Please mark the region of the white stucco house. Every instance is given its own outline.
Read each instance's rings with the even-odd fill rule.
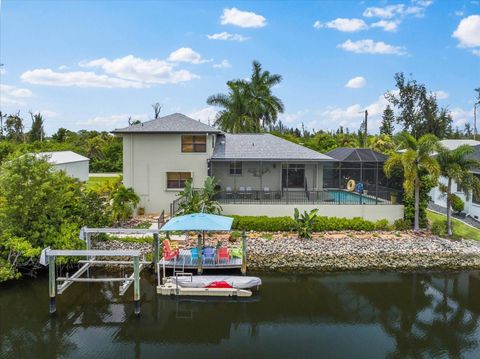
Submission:
[[[403,217],[403,207],[393,195],[393,190],[385,186],[380,156],[372,155],[371,150],[345,151],[330,155],[317,152],[270,134],[229,134],[178,113],[113,131],[123,138],[123,179],[126,186],[134,189],[141,199],[139,206],[144,207],[147,213],[158,213],[162,211],[175,214],[179,200],[178,194],[184,186],[186,180],[192,178],[194,187],[201,188],[207,175],[214,176],[220,186],[217,199],[222,205],[224,214],[281,216],[292,215],[295,208],[308,210],[318,207],[320,215],[343,217],[361,217],[372,220],[387,219],[392,222]],[[344,190],[347,179],[363,181],[368,192],[362,195]],[[337,160],[336,155],[344,157]]]
[[[469,216],[478,221],[480,221],[480,199],[470,193],[469,199],[467,199],[464,190],[455,182],[453,182],[452,186],[454,194],[458,195],[465,203],[464,213]],[[475,151],[473,155],[474,159],[480,160],[480,141],[470,140],[443,140],[439,142],[445,147],[451,150],[455,149],[463,145],[468,145],[474,147]],[[432,202],[439,206],[446,207],[446,197],[441,192],[438,186],[431,190],[430,195]],[[438,180],[445,185],[447,184],[447,178],[442,177]],[[480,169],[477,169],[472,172],[480,178]]]
[[[83,156],[75,152],[71,151],[54,151],[52,152],[40,152],[35,155],[39,157],[46,158],[48,162],[52,165],[54,169],[59,170],[65,171],[67,175],[78,179],[81,181],[87,181],[89,177],[89,158]]]

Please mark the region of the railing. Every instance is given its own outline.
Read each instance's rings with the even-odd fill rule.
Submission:
[[[392,189],[372,191],[367,190],[367,193],[361,194],[340,189],[323,189],[325,190],[289,191],[268,191],[254,190],[246,192],[227,192],[223,191],[218,193],[215,198],[220,204],[322,204],[326,205],[363,204],[367,205],[400,204],[402,199],[401,192]]]
[[[172,217],[176,215],[179,212],[181,204],[186,201],[184,197],[180,197],[176,199],[170,204],[170,217]]]

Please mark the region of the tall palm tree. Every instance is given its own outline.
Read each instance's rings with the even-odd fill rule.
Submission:
[[[442,146],[439,146],[437,158],[441,170],[440,174],[447,179],[447,184],[440,185],[440,190],[446,195],[447,217],[447,227],[448,235],[452,236],[451,211],[452,183],[454,181],[462,187],[468,199],[471,191],[476,195],[480,195],[480,179],[471,172],[472,170],[480,168],[480,161],[471,158],[472,153],[475,151],[474,148],[468,145],[464,145],[452,150],[450,150]]]
[[[421,182],[420,177],[421,173],[425,173],[437,179],[440,173],[440,167],[437,161],[432,155],[437,148],[438,140],[434,135],[428,134],[423,136],[417,140],[407,132],[403,132],[396,136],[402,150],[402,152],[398,152],[389,157],[384,166],[384,169],[387,176],[391,176],[395,167],[399,165],[403,167],[404,175],[404,188],[406,193],[414,195],[415,210],[414,221],[414,230],[418,231],[420,227],[419,223],[420,203],[420,192]]]
[[[258,132],[255,119],[251,115],[248,110],[248,99],[246,95],[246,84],[240,81],[230,81],[226,83],[229,89],[229,94],[218,94],[210,96],[207,100],[208,105],[218,106],[224,108],[218,114],[215,123],[215,125],[220,127],[223,131],[232,133],[253,132]]]
[[[219,94],[210,96],[207,100],[208,105],[218,106],[223,108],[217,116],[215,124],[225,131],[234,133],[249,132],[259,132],[263,129],[276,122],[279,114],[284,112],[284,106],[281,100],[272,94],[272,87],[280,83],[282,79],[281,75],[276,74],[272,74],[268,71],[263,71],[260,63],[254,60],[252,68],[252,74],[249,80],[238,80],[226,82],[230,92],[226,94]]]
[[[268,71],[262,71],[262,65],[257,61],[253,61],[252,68],[252,74],[248,84],[247,91],[248,89],[250,94],[249,105],[252,113],[258,122],[258,127],[264,128],[276,122],[279,114],[284,112],[284,106],[282,101],[272,93],[272,87],[279,84],[282,80],[282,76],[278,74],[272,74]]]

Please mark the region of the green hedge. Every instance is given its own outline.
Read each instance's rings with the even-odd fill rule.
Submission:
[[[295,227],[295,222],[293,218],[287,216],[283,217],[251,216],[232,216],[234,219],[232,228],[237,230],[270,231],[292,231]],[[349,219],[350,218],[324,217],[319,217],[315,220],[314,229],[315,232],[328,231],[353,230],[364,231],[372,231],[376,229],[389,229],[387,220],[380,220],[375,223],[358,217]]]

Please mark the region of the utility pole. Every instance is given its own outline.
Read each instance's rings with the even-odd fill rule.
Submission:
[[[474,104],[474,125],[473,132],[474,140],[476,140],[477,134],[477,120],[476,122],[477,116],[477,106],[480,105],[480,88],[476,88],[475,90],[477,93],[477,98],[475,103]]]

